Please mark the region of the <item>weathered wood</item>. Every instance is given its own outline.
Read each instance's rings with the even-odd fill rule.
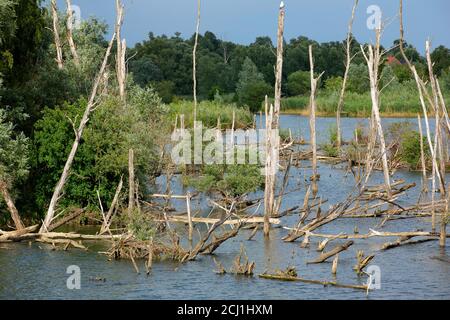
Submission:
[[[193,88],[194,110],[194,127],[195,129],[197,118],[197,104],[198,106],[197,97],[197,52],[199,33],[201,18],[201,0],[198,0],[197,5],[197,10],[196,29],[193,50]]]
[[[133,149],[129,149],[128,163],[129,175],[129,189],[128,210],[128,214],[130,215],[133,213],[135,201],[135,181],[134,160],[134,151]]]
[[[223,222],[223,225],[230,225],[249,224],[253,224],[257,223],[264,224],[264,217],[243,217],[239,219],[230,219]],[[213,218],[192,217],[192,223],[198,223],[213,224],[221,221],[221,219]],[[188,223],[189,219],[186,214],[183,216],[169,216],[168,219],[169,221],[174,222]],[[276,218],[270,218],[268,223],[278,225],[281,223],[281,220]]]
[[[124,7],[120,0],[116,0],[116,17],[117,15],[115,27],[116,35],[116,48],[117,52],[116,59],[116,73],[118,82],[119,90],[119,94],[122,100],[125,100],[125,94],[126,72],[126,62],[125,58],[126,54],[126,42],[124,38],[122,41],[121,34],[121,29],[123,24],[124,14]]]
[[[0,242],[4,241],[8,241],[10,238],[14,238],[19,237],[23,235],[37,231],[39,227],[39,225],[35,225],[33,226],[28,227],[21,229],[17,229],[19,230],[5,232],[0,230]]]
[[[56,52],[56,61],[59,69],[63,69],[63,59],[62,46],[60,38],[59,29],[59,22],[58,11],[57,7],[56,0],[51,0],[51,8],[53,24],[53,31],[54,41]]]
[[[376,44],[374,48],[371,44],[368,47],[368,55],[361,44],[361,50],[367,63],[369,72],[370,88],[372,104],[373,119],[375,123],[380,143],[380,148],[386,191],[390,197],[391,188],[390,181],[390,174],[389,170],[386,145],[383,128],[381,123],[380,108],[379,73],[382,55],[380,50],[381,26],[376,29]]]
[[[76,66],[79,66],[80,62],[79,56],[77,52],[75,43],[73,37],[73,11],[72,7],[71,0],[66,0],[67,8],[67,38],[69,45],[71,53],[73,57],[74,62]]]
[[[50,232],[75,219],[81,215],[84,211],[84,209],[76,209],[75,211],[62,218],[58,221],[52,224],[48,227],[48,232]]]
[[[115,195],[112,202],[105,219],[105,222],[103,223],[99,234],[104,234],[111,224],[113,215],[119,200],[120,194],[123,187],[123,177],[121,177],[119,184],[116,190]]]
[[[278,275],[264,274],[260,274],[259,277],[265,279],[274,280],[285,281],[300,282],[312,284],[319,284],[325,286],[332,286],[342,288],[347,288],[367,291],[369,286],[365,285],[350,285],[338,283],[333,281],[329,281],[313,280],[296,277]]]
[[[341,121],[341,115],[344,104],[345,93],[347,85],[348,76],[351,64],[353,57],[351,51],[351,45],[353,41],[353,36],[352,32],[353,24],[355,16],[356,9],[358,5],[359,0],[355,0],[355,2],[352,11],[352,15],[348,25],[348,30],[346,44],[346,59],[344,76],[341,89],[336,113],[337,135],[336,144],[339,152],[341,147],[342,142]]]
[[[24,225],[20,217],[19,213],[9,192],[8,188],[8,184],[4,181],[0,181],[0,191],[7,206],[9,212],[17,230],[19,230],[24,229]]]
[[[343,251],[347,250],[350,246],[352,246],[354,242],[353,241],[349,241],[345,243],[345,244],[337,246],[333,249],[331,251],[322,253],[319,257],[314,260],[306,262],[308,263],[306,264],[316,264],[325,262],[328,259]]]

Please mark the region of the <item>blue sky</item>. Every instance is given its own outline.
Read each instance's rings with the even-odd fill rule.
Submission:
[[[257,36],[269,36],[274,39],[276,35],[276,25],[279,0],[202,0],[202,19],[201,32],[212,31],[221,39],[249,45]],[[152,31],[157,35],[161,34],[172,35],[176,32],[181,32],[183,37],[188,37],[194,32],[197,0],[123,0],[126,10],[123,34],[130,46],[147,38],[148,32]],[[286,0],[286,18],[285,37],[289,39],[301,35],[323,42],[344,39],[354,0]],[[422,52],[426,39],[431,38],[434,47],[442,44],[450,48],[450,18],[450,0],[404,0],[406,40],[414,45]],[[369,16],[366,11],[370,5],[377,5],[382,9],[384,19],[391,21],[383,35],[383,44],[389,46],[398,36],[398,0],[360,0],[354,27],[354,34],[360,42],[369,42],[374,39],[373,32],[367,28],[366,23]],[[92,15],[103,19],[112,27],[115,16],[115,0],[72,0],[74,5],[80,6],[82,18],[87,18]],[[65,9],[65,0],[58,0],[59,9]]]

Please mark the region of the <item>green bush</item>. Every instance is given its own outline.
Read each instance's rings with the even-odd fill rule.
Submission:
[[[304,71],[298,71],[289,75],[288,78],[287,86],[289,95],[294,96],[302,95],[308,93],[310,90],[311,85],[310,80],[310,72]]]
[[[117,185],[122,175],[127,176],[128,164],[128,149],[133,148],[135,152],[135,166],[137,175],[142,182],[141,186],[146,186],[148,179],[156,174],[159,161],[157,146],[159,140],[165,139],[165,124],[162,118],[166,111],[159,98],[153,90],[136,87],[131,87],[125,108],[118,97],[108,97],[98,105],[93,113],[85,130],[71,170],[71,175],[65,187],[65,193],[59,202],[62,208],[70,206],[97,208],[98,202],[96,191],[99,190],[103,203],[111,203]],[[67,104],[55,109],[45,109],[42,119],[36,123],[33,145],[35,149],[33,163],[34,170],[40,174],[36,176],[35,188],[36,204],[40,211],[44,211],[62,171],[68,154],[72,146],[74,135],[69,119],[77,124],[86,106],[86,101],[82,99],[74,104]]]

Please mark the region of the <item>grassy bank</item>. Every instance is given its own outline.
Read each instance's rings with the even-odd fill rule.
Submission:
[[[418,92],[409,87],[401,87],[387,91],[382,93],[381,98],[381,113],[383,117],[396,117],[400,118],[409,117],[416,117],[417,113],[422,113]],[[364,93],[362,94],[350,92],[346,94],[343,112],[343,116],[356,117],[370,117],[372,101],[371,103],[370,93]],[[317,109],[318,116],[335,116],[339,98],[339,93],[322,91],[318,95],[316,99]],[[282,99],[281,106],[282,113],[289,114],[309,115],[309,96],[301,96],[291,97]],[[444,94],[446,101],[448,106],[450,102],[449,94]]]

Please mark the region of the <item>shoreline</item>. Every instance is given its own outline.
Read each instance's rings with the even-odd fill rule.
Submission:
[[[410,119],[417,118],[418,113],[406,112],[383,112],[380,114],[382,118],[412,118]],[[280,111],[280,114],[285,115],[291,115],[310,116],[310,111],[303,109],[289,109]],[[350,114],[345,112],[340,116],[343,118],[366,118],[370,117],[370,114],[364,114],[366,113],[358,114]],[[316,111],[316,116],[324,118],[335,118],[337,114],[326,112]],[[428,115],[431,116],[431,114]]]

